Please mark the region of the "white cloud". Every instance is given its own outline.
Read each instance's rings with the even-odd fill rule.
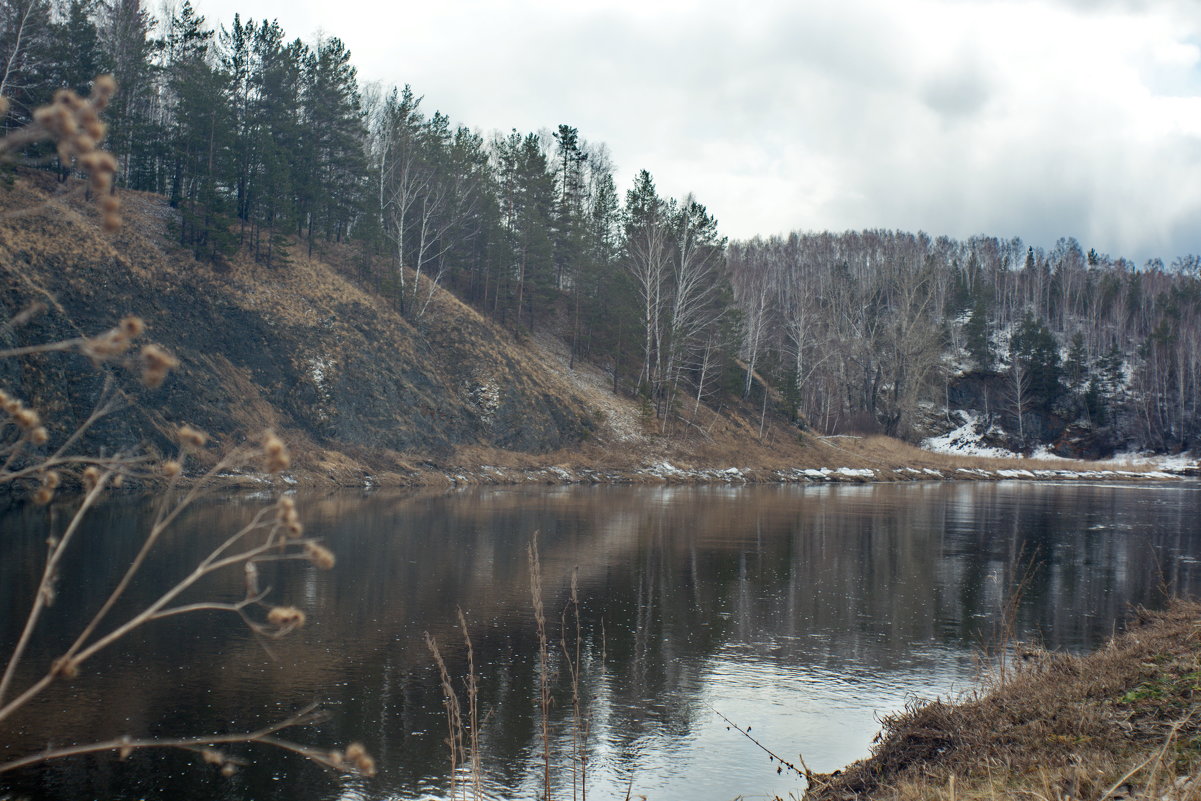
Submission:
[[[1018,235],[1047,247],[1061,234],[1135,260],[1201,250],[1201,35],[1201,19],[1185,0],[1027,0],[848,0],[838,3],[761,0],[744,9],[722,2],[492,2],[457,0],[436,4],[380,4],[343,0],[338,18],[311,1],[254,0],[242,6],[200,0],[203,13],[227,21],[235,9],[254,17],[277,16],[290,34],[308,37],[318,25],[347,42],[364,79],[412,84],[428,105],[485,131],[576,125],[586,139],[609,143],[621,184],[646,167],[666,193],[696,192],[734,237],[802,229],[877,227],[923,229],[932,233]]]

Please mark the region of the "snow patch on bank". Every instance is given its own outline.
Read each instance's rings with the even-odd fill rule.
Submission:
[[[1186,453],[1170,455],[1147,453],[1126,452],[1114,455],[1108,462],[1136,466],[1151,466],[1160,471],[1178,474],[1198,474],[1201,470],[1201,458],[1193,454]]]
[[[939,453],[992,458],[1014,458],[1020,455],[1006,449],[986,445],[983,440],[988,435],[1001,433],[991,426],[980,433],[984,425],[980,415],[974,412],[960,412],[967,420],[957,428],[942,435],[925,439],[920,444],[923,449]]]

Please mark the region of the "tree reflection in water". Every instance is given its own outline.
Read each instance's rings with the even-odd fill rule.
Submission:
[[[590,720],[588,791],[594,797],[623,797],[629,784],[648,796],[728,799],[736,795],[796,791],[800,786],[713,714],[718,709],[790,759],[800,751],[813,769],[829,770],[865,754],[879,715],[902,705],[911,694],[947,693],[968,685],[978,647],[994,637],[1007,596],[1032,553],[1039,562],[1017,610],[1017,635],[1055,648],[1086,649],[1110,634],[1131,603],[1158,604],[1161,580],[1183,593],[1197,590],[1201,494],[1196,487],[1072,486],[999,482],[728,488],[498,488],[433,495],[345,493],[297,499],[310,533],[325,537],[340,559],[334,572],[284,571],[263,578],[282,599],[314,612],[302,637],[277,644],[278,663],[217,616],[153,628],[0,734],[0,758],[43,744],[132,733],[167,736],[238,727],[320,698],[334,711],[313,742],[362,739],[381,764],[377,779],[343,781],[299,760],[257,751],[255,763],[228,781],[179,754],[145,754],[120,762],[104,757],[66,761],[13,777],[13,793],[37,797],[318,799],[443,796],[449,786],[440,688],[422,632],[437,636],[452,675],[466,675],[455,607],[462,607],[471,627],[477,665],[485,789],[490,797],[535,798],[541,786],[536,637],[530,603],[526,545],[539,530],[547,615],[555,643],[573,572],[578,566],[583,636],[581,691]],[[92,547],[64,569],[63,591],[34,664],[56,654],[54,627],[102,594],[126,561],[149,512],[124,499],[98,511],[87,537]],[[0,643],[13,643],[39,552],[40,511],[24,510],[0,520]],[[195,509],[153,569],[162,580],[189,563],[246,510],[235,497]],[[559,798],[572,796],[570,678],[558,652],[551,719]],[[149,581],[133,592],[133,603],[157,590]]]

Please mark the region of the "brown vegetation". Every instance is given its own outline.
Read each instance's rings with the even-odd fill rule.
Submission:
[[[833,775],[812,775],[807,801],[839,801],[856,797],[880,799],[1028,798],[1049,801],[1135,797],[1153,799],[1195,799],[1201,796],[1201,783],[1194,778],[1201,767],[1201,604],[1176,602],[1164,613],[1139,612],[1135,626],[1094,653],[1083,657],[1016,647],[1020,668],[1007,674],[1006,680],[956,703],[940,700],[916,705],[885,720],[872,756]]]

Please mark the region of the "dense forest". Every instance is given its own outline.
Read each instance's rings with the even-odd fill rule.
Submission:
[[[822,433],[883,432],[912,439],[961,423],[951,409],[969,410],[998,443],[1024,452],[1049,443],[1060,453],[1098,456],[1124,448],[1196,449],[1201,431],[1201,262],[1195,256],[1137,266],[1062,238],[1050,252],[1010,239],[978,237],[963,241],[897,232],[809,233],[729,243],[698,199],[661,197],[650,172],[639,171],[622,197],[606,147],[586,141],[575,127],[484,135],[433,110],[409,87],[361,86],[346,45],[332,36],[306,44],[267,20],[210,25],[188,1],[158,20],[133,0],[0,0],[0,95],[10,99],[5,131],[32,123],[32,112],[63,87],[86,93],[93,76],[112,72],[121,88],[109,109],[107,147],[118,159],[117,187],[163,194],[178,212],[171,231],[181,244],[222,272],[238,250],[277,270],[289,270],[289,253],[336,245],[350,254],[356,277],[390,302],[418,328],[428,324],[437,287],[445,288],[519,335],[548,330],[569,342],[572,360],[587,359],[610,371],[614,390],[643,398],[647,416],[665,433],[684,429],[702,402],[786,415]],[[68,180],[72,169],[49,148],[25,156]]]

